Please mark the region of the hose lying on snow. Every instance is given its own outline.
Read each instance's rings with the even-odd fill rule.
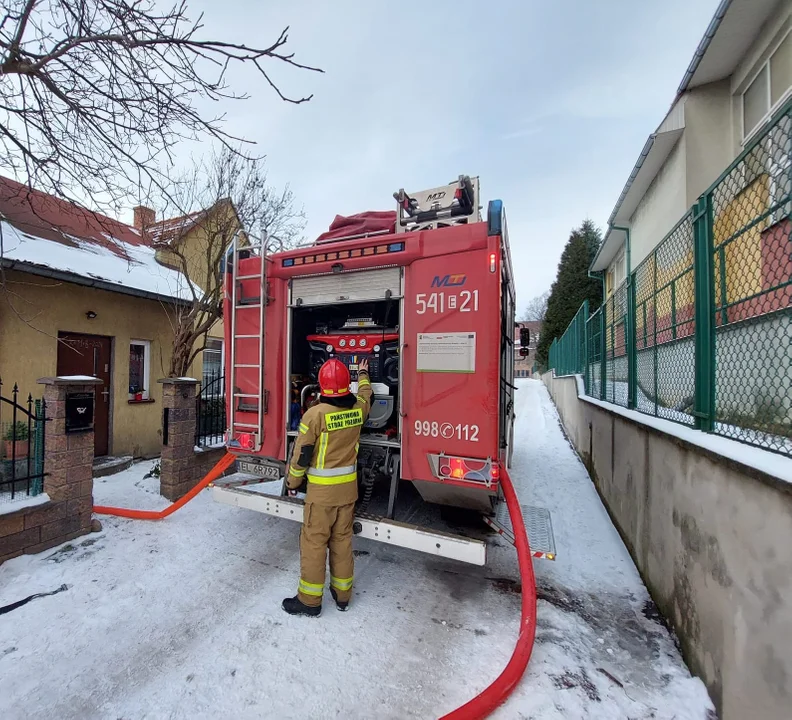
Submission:
[[[480,720],[486,717],[505,701],[514,689],[525,671],[532,653],[536,628],[536,590],[535,579],[527,534],[519,503],[510,477],[505,468],[501,468],[501,483],[512,523],[518,558],[522,590],[522,597],[520,631],[512,657],[503,672],[486,688],[477,696],[462,706],[442,717],[441,720]]]
[[[161,511],[147,511],[101,506],[94,506],[93,511],[98,514],[110,515],[135,519],[152,520],[160,520],[168,516],[183,506],[192,499],[203,489],[216,480],[232,465],[236,458],[232,453],[226,453],[220,460],[194,488],[177,501]]]

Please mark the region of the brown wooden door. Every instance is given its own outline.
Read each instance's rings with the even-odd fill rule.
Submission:
[[[102,380],[102,385],[96,387],[94,422],[94,454],[98,457],[107,455],[109,451],[109,427],[111,392],[111,339],[107,337],[68,333],[59,333],[57,360],[57,376],[85,375],[95,377]]]

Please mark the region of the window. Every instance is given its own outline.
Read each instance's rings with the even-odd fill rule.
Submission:
[[[743,138],[747,140],[787,97],[792,86],[792,32],[786,35],[767,61],[762,66],[753,80],[742,95],[743,119]]]
[[[626,257],[623,247],[619,254],[613,262],[606,276],[606,291],[608,295],[614,292],[624,281],[626,277]]]
[[[131,340],[130,345],[129,374],[129,399],[140,401],[150,399],[150,341],[144,340]]]
[[[223,340],[215,338],[208,338],[203,353],[202,386],[205,388],[214,381],[219,385],[223,385],[218,380],[223,371]]]

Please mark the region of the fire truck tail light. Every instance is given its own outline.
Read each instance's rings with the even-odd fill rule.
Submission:
[[[239,433],[236,438],[237,441],[242,449],[253,450],[255,446],[255,442],[254,435],[250,433]]]
[[[491,273],[494,273],[496,269],[496,253],[491,253],[490,256],[489,269]]]
[[[435,469],[435,475],[442,480],[452,479],[457,480],[463,480],[481,483],[488,486],[499,481],[500,471],[497,463],[489,460],[466,458],[456,456],[430,455],[430,459]]]

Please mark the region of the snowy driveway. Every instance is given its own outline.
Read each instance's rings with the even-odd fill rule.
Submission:
[[[488,568],[471,567],[356,539],[356,597],[348,614],[339,613],[328,602],[319,620],[289,617],[280,610],[280,599],[294,593],[298,576],[298,525],[213,503],[207,491],[169,519],[156,523],[104,517],[104,531],[42,555],[18,558],[0,566],[0,605],[68,583],[69,591],[33,602],[0,617],[0,719],[174,718],[433,719],[465,702],[500,673],[514,648],[520,607],[516,552],[494,540]],[[655,618],[647,594],[584,469],[560,431],[556,412],[542,384],[522,380],[517,395],[517,422],[513,477],[523,503],[543,505],[552,510],[558,561],[536,561],[539,602],[537,640],[529,669],[512,698],[492,718],[705,720],[714,715],[703,684],[691,678],[666,630]],[[95,482],[95,502],[158,509],[167,504],[142,477],[151,464],[142,463],[125,472]]]

